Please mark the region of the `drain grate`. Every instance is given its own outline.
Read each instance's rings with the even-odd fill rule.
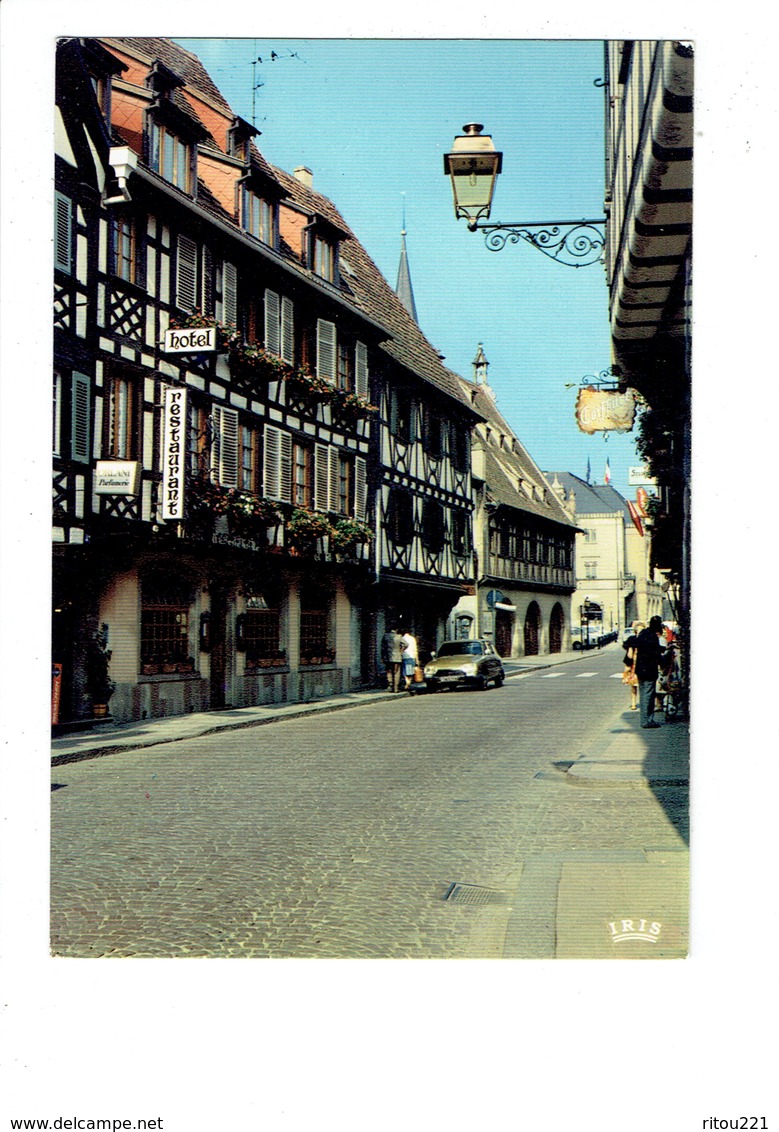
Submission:
[[[493,904],[506,904],[506,893],[476,885],[458,883],[451,884],[443,899],[450,903],[462,904],[474,906],[481,906]]]

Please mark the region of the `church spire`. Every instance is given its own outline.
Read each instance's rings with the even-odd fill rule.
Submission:
[[[409,270],[406,244],[405,205],[404,200],[403,221],[403,227],[401,231],[401,252],[396,289],[396,293],[402,303],[417,324],[418,320]]]

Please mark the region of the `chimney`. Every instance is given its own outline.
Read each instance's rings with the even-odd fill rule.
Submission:
[[[295,178],[308,188],[313,188],[313,173],[307,166],[299,166],[294,169],[293,174]]]

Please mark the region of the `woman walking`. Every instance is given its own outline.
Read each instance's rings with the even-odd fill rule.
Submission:
[[[624,661],[625,668],[622,677],[623,683],[629,686],[631,695],[630,710],[635,711],[638,707],[638,682],[635,672],[637,634],[646,627],[644,622],[636,620],[631,624],[632,634],[625,641],[623,646],[625,650]]]

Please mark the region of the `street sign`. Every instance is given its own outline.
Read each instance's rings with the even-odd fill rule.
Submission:
[[[486,596],[486,603],[491,610],[494,609],[497,604],[506,601],[501,591],[495,590],[489,590]]]
[[[217,333],[215,325],[214,327],[168,329],[165,333],[163,344],[163,350],[168,353],[212,352],[216,350]]]

